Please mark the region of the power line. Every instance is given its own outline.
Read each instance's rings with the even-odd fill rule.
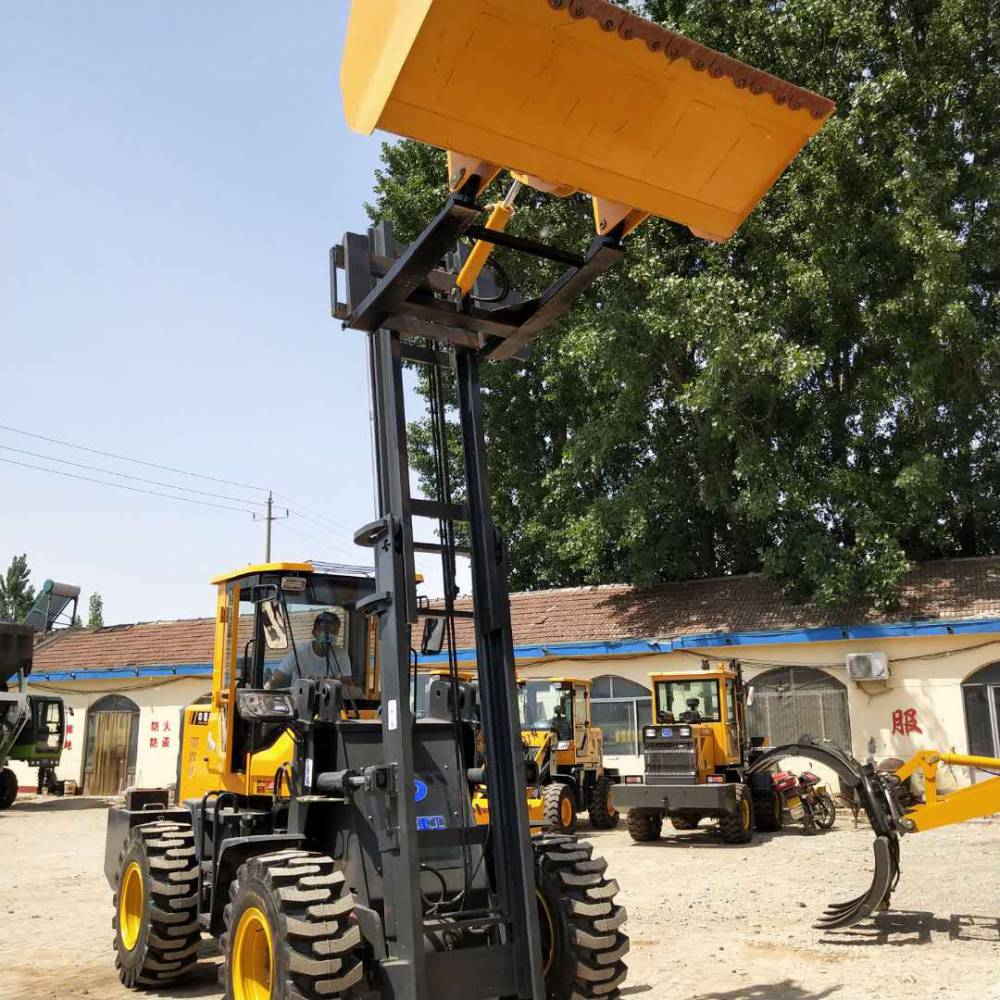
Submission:
[[[75,462],[40,453],[15,448],[0,444],[0,449],[73,467],[166,488],[239,503],[263,503],[263,501],[254,501],[243,498],[237,498],[214,492],[179,486],[174,484],[131,475],[108,469]]]
[[[327,547],[337,548],[344,552],[348,552],[342,543],[334,541],[330,539],[323,539],[316,536],[293,527],[289,524],[286,524],[286,529],[299,536],[315,542],[320,545]]]
[[[0,458],[0,462],[77,480],[89,482],[142,494],[166,498],[198,505],[248,514],[252,516],[255,512],[249,509],[214,503],[189,497],[184,497],[141,488],[62,471],[4,458]]]
[[[0,424],[0,430],[3,430],[71,448],[84,451],[119,460],[191,477],[250,490],[266,493],[268,489],[258,486],[251,485],[207,475],[101,450],[5,425]]]

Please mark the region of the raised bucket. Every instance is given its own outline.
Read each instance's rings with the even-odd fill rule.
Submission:
[[[720,240],[730,237],[803,146],[835,110],[831,101],[725,56],[628,13],[605,0],[353,0],[340,78],[349,127],[365,134],[381,129],[685,224],[702,237]]]

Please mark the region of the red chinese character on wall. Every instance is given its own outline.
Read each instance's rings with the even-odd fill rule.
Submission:
[[[66,740],[64,744],[64,749],[67,750],[71,750],[73,745],[71,740]]]
[[[74,728],[72,724],[68,724],[66,727],[66,735],[70,735],[74,732]]]
[[[151,732],[159,732],[159,721],[151,721]]]
[[[169,748],[170,744],[170,737],[164,736],[162,739],[161,746],[164,748]]]
[[[906,710],[898,709],[893,711],[892,716],[892,734],[907,735],[914,733],[922,734],[923,732],[918,723],[916,709],[911,708]]]
[[[171,730],[171,726],[169,721],[165,721],[163,724],[163,731],[166,732],[170,732]]]
[[[151,738],[149,742],[150,748],[158,748],[158,739],[154,737],[155,738]]]

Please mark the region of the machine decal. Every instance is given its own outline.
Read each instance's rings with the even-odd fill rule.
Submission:
[[[444,830],[447,826],[444,815],[437,815],[433,816],[417,816],[417,827],[418,831],[436,830]]]
[[[415,803],[419,803],[426,799],[428,792],[428,788],[427,783],[418,778],[414,778],[415,791],[414,792],[414,799]]]
[[[210,711],[196,711],[190,714],[189,725],[204,726],[208,724],[210,715]]]

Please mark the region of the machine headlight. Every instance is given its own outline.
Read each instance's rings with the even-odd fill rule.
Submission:
[[[568,740],[560,740],[557,744],[557,751],[563,751],[571,749],[572,745],[572,741]]]
[[[257,721],[273,722],[291,720],[295,715],[294,707],[291,697],[288,693],[256,690],[242,690],[237,692],[237,710],[242,718]]]
[[[677,730],[679,736],[686,737],[690,737],[691,733],[690,727],[682,727]]]
[[[657,732],[655,728],[649,727],[644,730],[644,737],[647,739],[652,739],[656,738]]]

